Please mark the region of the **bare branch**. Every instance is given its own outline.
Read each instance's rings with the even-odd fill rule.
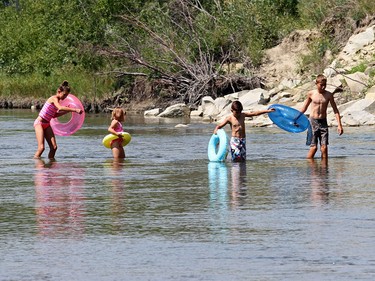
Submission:
[[[215,58],[215,54],[210,52],[208,44],[194,19],[196,10],[210,18],[216,25],[216,18],[208,13],[201,4],[200,0],[176,0],[177,8],[171,16],[167,19],[169,26],[161,32],[135,16],[121,15],[119,18],[136,29],[142,29],[142,33],[134,33],[131,38],[124,38],[113,32],[112,36],[118,41],[100,52],[107,57],[124,59],[128,64],[123,66],[124,69],[119,69],[107,72],[117,77],[128,76],[150,77],[155,85],[160,89],[164,88],[175,97],[190,104],[198,104],[204,95],[218,96],[218,92],[235,92],[238,87],[244,87],[248,88],[259,84],[257,80],[252,78],[245,78],[239,75],[225,76],[220,75],[224,65],[231,61],[234,50],[221,49],[220,62]],[[132,43],[137,41],[151,43],[145,46]],[[216,9],[221,10],[220,1],[215,0]],[[190,46],[194,51],[195,58],[191,59]],[[187,46],[177,46],[178,42]],[[147,33],[144,38],[139,35]],[[151,76],[156,73],[157,77]]]

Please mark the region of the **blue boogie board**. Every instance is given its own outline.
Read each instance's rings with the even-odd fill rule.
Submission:
[[[226,133],[223,129],[219,129],[216,134],[212,135],[208,144],[208,157],[210,161],[220,162],[225,160],[227,156],[228,150],[228,139]]]
[[[269,107],[269,109],[274,108],[276,110],[268,113],[269,118],[280,128],[286,131],[294,133],[299,133],[305,131],[309,127],[310,123],[307,117],[301,112],[293,108],[284,105],[278,104],[274,104]]]

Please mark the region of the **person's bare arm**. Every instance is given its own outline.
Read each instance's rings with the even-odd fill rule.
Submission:
[[[337,119],[338,126],[337,130],[339,135],[342,135],[343,133],[343,129],[341,121],[341,117],[335,101],[334,98],[333,93],[330,98],[330,103],[332,108],[335,115],[336,121]]]
[[[55,117],[59,117],[64,115],[68,113],[68,111],[60,110],[62,111],[59,110],[55,115]]]
[[[230,116],[229,116],[225,118],[224,121],[217,125],[214,130],[214,134],[216,134],[218,129],[220,129],[225,126],[225,125],[230,123]]]
[[[68,112],[75,112],[81,114],[82,112],[82,110],[78,108],[72,108],[65,106],[60,105],[59,101],[57,97],[52,97],[52,100],[51,100],[56,107],[58,108],[59,112],[57,113],[57,117],[66,114]]]
[[[270,109],[257,111],[248,112],[244,112],[246,118],[247,117],[257,116],[268,113],[275,111],[275,109],[273,108]]]
[[[307,97],[303,105],[303,106],[300,111],[303,113],[305,113],[309,106],[312,101],[311,97],[312,93],[311,91],[307,93]]]
[[[109,132],[119,137],[122,137],[122,133],[121,132],[117,132],[116,133],[115,128],[118,122],[117,120],[112,120],[112,121],[108,129]]]

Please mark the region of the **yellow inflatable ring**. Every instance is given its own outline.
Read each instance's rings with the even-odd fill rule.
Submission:
[[[111,142],[114,140],[120,138],[116,135],[112,134],[109,134],[105,136],[102,141],[103,145],[107,148],[111,148]],[[122,136],[123,140],[122,142],[122,146],[126,146],[131,140],[131,136],[130,134],[126,132],[122,132]]]

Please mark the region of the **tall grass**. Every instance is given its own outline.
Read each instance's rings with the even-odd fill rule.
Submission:
[[[0,74],[0,96],[7,98],[15,97],[24,98],[47,98],[55,93],[60,84],[65,80],[68,81],[72,89],[72,93],[79,97],[84,97],[90,100],[100,99],[104,97],[113,90],[114,79],[108,77],[104,77],[82,70],[70,69],[54,71],[53,75],[48,76],[38,73],[34,73],[27,75],[16,75],[8,76]]]

